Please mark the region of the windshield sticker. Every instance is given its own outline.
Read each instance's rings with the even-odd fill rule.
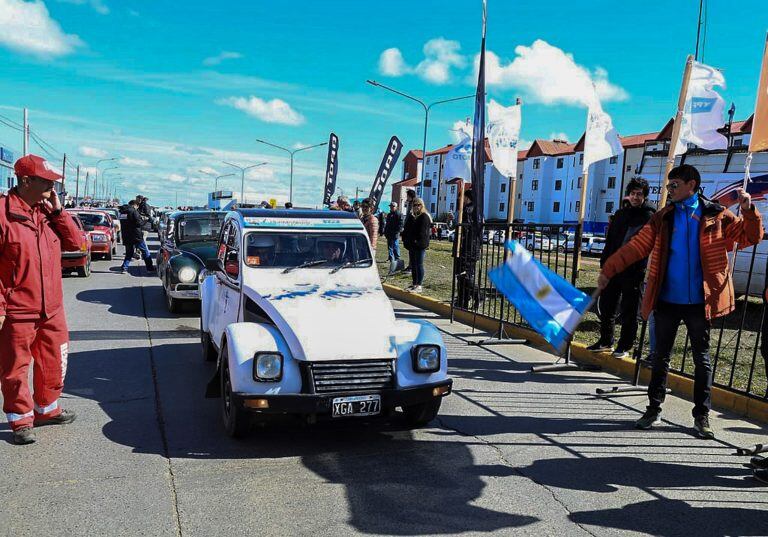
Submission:
[[[314,285],[308,284],[299,287],[305,287],[302,289],[295,289],[291,290],[287,289],[283,289],[279,294],[271,295],[273,294],[263,295],[263,298],[272,301],[278,301],[286,299],[292,299],[304,296],[308,296],[317,293],[319,290],[319,285]]]
[[[321,296],[323,299],[330,300],[349,298],[356,298],[373,292],[370,288],[342,287],[339,286],[335,289],[325,291]]]

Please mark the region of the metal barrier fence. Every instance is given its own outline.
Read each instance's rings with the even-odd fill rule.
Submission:
[[[568,225],[486,223],[483,227],[483,244],[479,249],[466,240],[471,231],[469,224],[461,224],[461,246],[457,256],[454,242],[453,278],[451,298],[452,309],[464,310],[498,320],[500,327],[507,325],[528,328],[526,322],[509,302],[493,286],[488,277],[488,270],[504,262],[505,256],[504,245],[507,239],[517,240],[532,253],[537,260],[587,293],[593,293],[599,266],[593,261],[584,260],[580,271],[576,271],[573,227]],[[763,292],[758,297],[752,280],[759,277],[763,290],[768,284],[768,254],[760,253],[758,247],[737,252],[738,264],[749,269],[742,272],[737,289],[736,309],[727,316],[714,320],[711,329],[710,356],[713,368],[713,385],[755,398],[768,399],[768,310]],[[693,379],[694,366],[685,326],[681,324],[672,353],[670,370]],[[638,332],[634,357],[645,357],[650,353],[651,325],[644,322]],[[588,337],[582,333],[585,326],[596,327],[595,317],[591,317],[580,326],[577,336]],[[589,344],[597,341],[599,334],[595,333]],[[740,293],[751,289],[752,295]],[[582,251],[582,259],[590,253]]]

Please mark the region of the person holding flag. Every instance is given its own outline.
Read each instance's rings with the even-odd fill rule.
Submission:
[[[625,245],[605,261],[598,280],[598,290],[605,290],[613,278],[641,260],[649,258],[648,278],[641,311],[646,320],[653,311],[656,323],[656,351],[648,392],[649,404],[645,413],[636,423],[638,429],[649,429],[660,422],[661,408],[665,398],[670,356],[681,320],[687,326],[695,366],[694,383],[694,427],[700,437],[710,439],[715,437],[709,421],[711,402],[712,369],[709,357],[710,326],[713,319],[726,315],[735,309],[735,300],[732,278],[729,269],[728,252],[736,247],[745,248],[757,244],[763,236],[762,218],[751,201],[750,195],[741,188],[737,191],[741,217],[737,217],[728,209],[703,197],[699,192],[701,177],[696,167],[684,164],[670,170],[666,186],[672,203],[656,212],[649,222]]]

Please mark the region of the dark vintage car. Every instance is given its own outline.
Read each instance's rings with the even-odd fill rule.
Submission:
[[[157,272],[163,284],[168,310],[174,313],[180,312],[184,302],[199,302],[199,276],[205,265],[205,260],[216,257],[216,247],[222,223],[226,213],[209,211],[180,211],[167,214],[163,238],[157,257]]]

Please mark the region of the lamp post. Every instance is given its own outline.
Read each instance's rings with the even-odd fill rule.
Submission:
[[[244,190],[244,175],[247,170],[258,167],[268,164],[268,162],[263,162],[256,164],[250,166],[244,167],[224,161],[221,161],[225,164],[233,167],[241,171],[241,196],[240,203],[245,203]]]
[[[102,176],[101,186],[102,188],[102,192],[105,192],[106,173],[110,170],[118,169],[120,167],[118,166],[112,166],[114,167],[105,168],[102,172],[101,176]],[[94,186],[94,193],[97,197],[98,196],[98,192]]]
[[[199,170],[199,172],[213,177],[215,178],[215,181],[214,192],[218,191],[218,180],[222,178],[231,176],[235,176],[235,174],[233,173],[218,175],[214,173],[203,170]]]
[[[299,152],[322,146],[327,145],[329,142],[325,142],[309,146],[302,147],[292,150],[266,141],[258,139],[255,141],[281,150],[290,154],[290,177],[289,196],[289,200],[292,204],[293,180],[294,155]]]
[[[426,151],[428,123],[429,119],[429,110],[436,105],[475,97],[475,94],[441,100],[427,104],[422,100],[390,87],[373,80],[366,80],[367,83],[373,86],[381,88],[418,103],[423,107],[425,113],[423,139],[422,166],[420,185],[420,191],[425,177]]]
[[[95,166],[96,170],[94,176],[95,174],[93,185],[93,194],[95,198],[97,191],[98,179],[99,169],[99,165],[103,162],[113,162],[119,159],[121,157],[117,156],[110,158],[105,158],[97,160]],[[87,192],[84,194],[87,195]]]

